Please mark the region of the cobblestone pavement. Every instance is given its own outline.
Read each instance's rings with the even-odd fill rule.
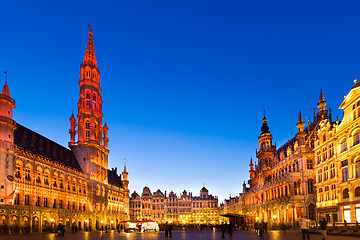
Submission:
[[[65,237],[59,237],[55,234],[43,234],[21,235],[0,235],[0,240],[73,240],[162,240],[169,239],[164,236],[164,232],[150,233],[118,233],[114,231],[107,233],[94,231],[92,232],[80,232],[76,234],[65,233]],[[201,240],[218,240],[223,239],[219,230],[214,230],[190,231],[176,230],[173,231],[172,240],[184,240],[188,239]],[[299,231],[289,231],[284,233],[279,231],[270,231],[262,238],[269,240],[302,240],[302,236]],[[234,231],[231,238],[226,233],[225,239],[258,240],[259,238],[254,231]],[[359,237],[351,236],[337,236],[329,235],[327,240],[359,240]],[[321,235],[317,234],[310,235],[310,240],[321,240]]]

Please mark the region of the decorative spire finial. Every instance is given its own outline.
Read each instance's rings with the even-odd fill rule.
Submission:
[[[92,26],[93,25],[89,24],[88,23],[89,31],[92,32]]]
[[[6,74],[5,83],[7,83],[7,78],[8,74],[6,69],[4,72]]]
[[[357,79],[354,79],[354,83],[357,84]]]

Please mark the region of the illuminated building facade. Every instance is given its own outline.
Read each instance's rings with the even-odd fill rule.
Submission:
[[[185,191],[178,197],[172,190],[168,195],[158,190],[152,194],[148,187],[144,187],[141,197],[135,192],[131,195],[130,202],[130,218],[133,220],[154,220],[160,222],[172,222],[182,224],[217,224],[219,220],[218,207],[218,198],[209,194],[207,189],[203,187],[200,192],[200,196],[193,197],[192,194]]]
[[[260,135],[258,139],[259,143],[259,151],[256,151],[256,156],[258,160],[258,165],[254,165],[251,158],[250,165],[250,178],[248,182],[249,186],[248,188],[244,182],[243,190],[238,204],[242,205],[242,214],[249,216],[258,221],[264,221],[273,224],[283,223],[293,225],[303,216],[307,215],[312,220],[316,220],[316,176],[314,167],[315,163],[314,146],[316,139],[317,132],[323,121],[331,122],[331,116],[325,108],[326,103],[321,92],[318,106],[319,110],[317,114],[314,113],[314,121],[307,124],[306,128],[300,111],[297,124],[298,132],[291,140],[278,149],[272,142],[272,135],[267,124],[267,119],[264,117]]]
[[[108,170],[108,125],[101,123],[103,118],[100,79],[100,74],[96,59],[91,25],[84,59],[81,65],[79,83],[80,93],[79,97],[77,118],[72,114],[70,120],[70,150],[15,122],[12,118],[12,112],[16,102],[11,98],[7,82],[4,86],[0,98],[0,231],[5,233],[50,231],[61,222],[68,228],[75,225],[82,229],[96,229],[106,226],[114,228],[122,221],[128,219],[128,209],[129,193],[126,166],[120,176],[116,169]]]
[[[316,162],[315,167],[317,178],[317,208],[318,218],[324,217],[330,222],[342,222],[345,220],[349,223],[360,222],[360,126],[360,85],[355,79],[355,84],[343,101],[339,108],[344,111],[343,120],[334,122],[325,119],[320,122],[320,127],[318,131],[314,149],[316,157]]]

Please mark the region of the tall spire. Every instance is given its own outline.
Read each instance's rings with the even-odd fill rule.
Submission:
[[[324,99],[322,89],[320,91],[320,96],[318,105],[319,111],[320,112],[325,110],[326,101]]]
[[[320,92],[320,96],[318,106],[319,110],[318,115],[318,119],[322,120],[323,119],[327,119],[328,117],[328,112],[329,111],[325,110],[326,102],[324,99],[323,93],[321,89]]]
[[[92,27],[90,23],[88,26],[89,28],[89,30],[88,35],[89,33],[88,41],[85,53],[83,64],[89,65],[92,67],[96,67],[97,65],[95,51],[94,45]]]
[[[298,129],[299,132],[303,131],[303,126],[304,128],[305,124],[302,118],[301,110],[299,110],[299,112],[298,121],[296,125]]]

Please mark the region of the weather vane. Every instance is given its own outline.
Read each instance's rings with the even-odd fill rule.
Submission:
[[[8,74],[6,69],[4,72],[6,75],[6,84],[7,82],[7,76]]]

